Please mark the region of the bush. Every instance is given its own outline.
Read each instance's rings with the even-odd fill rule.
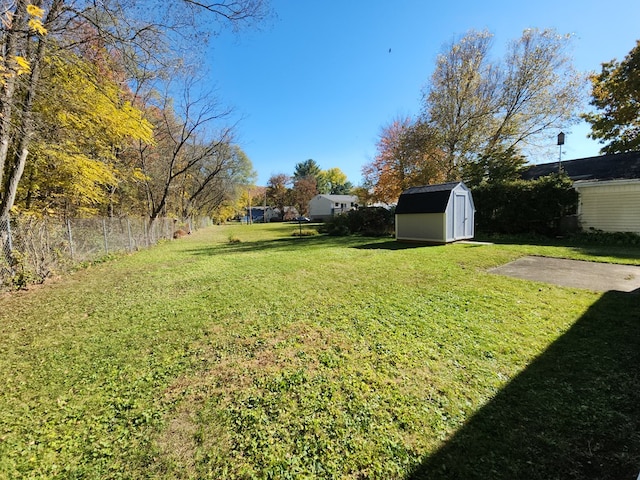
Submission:
[[[360,234],[366,236],[385,236],[393,233],[394,229],[394,211],[379,207],[366,207],[350,211],[332,218],[325,223],[323,231],[331,235],[339,235]]]
[[[566,174],[553,174],[539,179],[530,181],[520,180],[481,185],[472,190],[476,212],[475,216],[477,232],[492,233],[517,234],[524,233],[548,235],[558,234],[561,218],[576,213],[578,204],[578,194],[573,187],[572,182]]]

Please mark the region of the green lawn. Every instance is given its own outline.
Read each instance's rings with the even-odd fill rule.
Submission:
[[[502,244],[490,245],[404,246],[388,239],[318,236],[294,238],[295,224],[214,226],[179,240],[83,270],[45,286],[0,297],[0,478],[373,478],[636,479],[640,465],[640,296],[613,292],[602,294],[491,275],[487,269],[529,254],[640,264],[640,248]]]

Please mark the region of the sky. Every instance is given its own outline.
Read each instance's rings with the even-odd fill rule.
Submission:
[[[374,158],[381,128],[396,118],[419,114],[421,92],[433,72],[437,56],[445,46],[471,30],[487,30],[494,34],[492,55],[499,59],[507,43],[520,37],[526,28],[554,28],[559,34],[573,34],[571,51],[575,67],[582,72],[600,71],[602,63],[615,59],[622,60],[640,38],[640,2],[636,0],[612,0],[608,2],[588,0],[541,0],[524,2],[467,0],[443,2],[418,0],[270,0],[274,14],[257,29],[246,29],[237,34],[225,31],[213,38],[208,48],[205,67],[209,84],[221,101],[233,107],[237,130],[237,142],[250,158],[257,173],[256,185],[266,185],[270,176],[279,173],[292,175],[297,163],[313,158],[323,169],[339,167],[354,185],[362,184],[362,166]],[[565,129],[566,137],[561,159],[566,160],[598,155],[601,145],[587,138],[589,126],[585,123]],[[557,131],[548,138],[556,153],[549,161],[558,160]]]

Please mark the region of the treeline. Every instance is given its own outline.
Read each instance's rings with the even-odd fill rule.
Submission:
[[[48,0],[32,3],[16,0],[1,10],[0,41],[4,55],[0,59],[0,218],[17,213],[66,217],[111,216],[142,216],[147,218],[211,216],[237,208],[240,194],[256,177],[250,160],[234,141],[234,129],[229,125],[231,110],[197,82],[203,74],[196,66],[204,50],[193,46],[205,45],[208,38],[222,28],[240,29],[261,20],[269,13],[263,0],[223,1],[209,4],[187,0],[168,2],[149,0],[109,0],[101,2],[78,0]]]

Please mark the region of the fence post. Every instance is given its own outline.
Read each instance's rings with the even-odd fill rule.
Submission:
[[[69,220],[68,218],[66,222],[67,226],[67,230],[69,243],[70,251],[70,255],[72,262],[74,259],[74,251],[72,234],[70,218]]]
[[[129,248],[129,252],[133,252],[133,245],[132,238],[130,221],[128,217],[127,218],[127,226],[128,236]]]
[[[108,255],[109,251],[108,250],[108,240],[106,224],[106,218],[103,218],[103,226],[104,246],[106,255]]]

